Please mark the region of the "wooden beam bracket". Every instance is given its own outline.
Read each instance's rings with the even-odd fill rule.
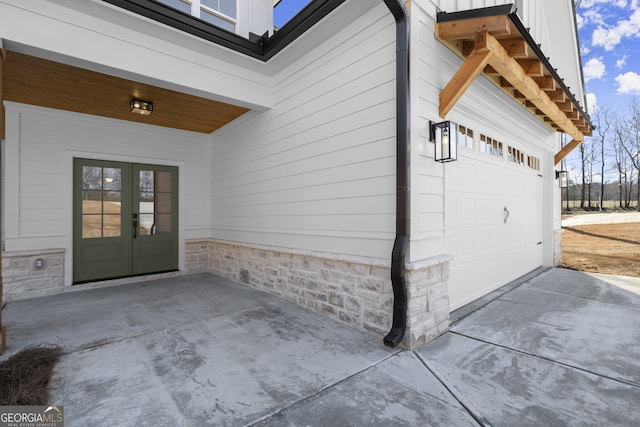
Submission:
[[[491,52],[484,47],[486,43],[484,39],[490,35],[485,31],[477,33],[476,38],[475,49],[469,56],[442,91],[439,98],[440,103],[439,112],[440,117],[444,118],[472,83],[475,78],[480,74],[491,59]]]
[[[569,151],[591,134],[591,125],[587,116],[583,114],[581,108],[546,60],[540,54],[528,35],[522,33],[517,25],[512,25],[509,15],[445,20],[436,24],[435,37],[463,59],[463,63],[440,94],[439,115],[444,118],[480,73],[484,73],[487,79],[534,114],[552,130],[566,133],[573,138]],[[558,155],[566,156],[562,150]]]
[[[575,140],[575,139],[570,142],[557,153],[554,157],[554,165],[558,165],[564,158],[580,144],[584,141],[580,140]]]

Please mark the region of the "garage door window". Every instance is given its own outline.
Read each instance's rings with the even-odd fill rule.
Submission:
[[[473,149],[474,147],[474,135],[473,130],[461,125],[458,125],[458,145],[466,148]]]
[[[503,156],[503,143],[496,140],[481,134],[480,137],[480,152],[488,155],[497,157],[502,158]]]
[[[513,147],[509,146],[508,149],[508,155],[507,157],[510,162],[515,163],[520,165],[524,165],[524,153],[521,151]]]
[[[527,159],[527,166],[532,169],[535,170],[539,171],[540,169],[540,159],[534,156],[528,154]]]

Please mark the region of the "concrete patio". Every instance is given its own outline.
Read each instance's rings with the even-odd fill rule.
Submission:
[[[207,426],[427,426],[502,425],[506,426],[619,425],[640,425],[640,295],[582,273],[552,268],[522,283],[510,285],[480,303],[453,314],[452,330],[415,352],[387,348],[378,340],[290,303],[223,278],[206,274],[76,292],[8,303],[3,313],[9,347],[3,359],[27,346],[51,343],[62,346],[65,354],[55,368],[50,403],[64,405],[66,426]]]

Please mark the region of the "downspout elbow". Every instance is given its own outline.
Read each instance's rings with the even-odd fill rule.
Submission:
[[[392,347],[396,347],[402,340],[406,331],[407,306],[408,302],[406,289],[405,270],[406,255],[409,239],[409,235],[398,235],[395,240],[392,255],[391,278],[394,296],[393,315],[392,327],[388,334],[384,337],[383,341],[386,346]]]

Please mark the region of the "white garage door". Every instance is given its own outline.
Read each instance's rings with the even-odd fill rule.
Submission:
[[[450,269],[449,288],[450,310],[454,310],[539,267],[543,262],[543,180],[538,169],[540,155],[525,153],[506,146],[498,150],[484,149],[490,153],[483,153],[464,148],[459,149],[458,161],[445,165],[445,234],[447,252],[454,256]],[[514,157],[509,151],[519,157],[520,162],[514,162]],[[502,158],[495,155],[503,151]]]

